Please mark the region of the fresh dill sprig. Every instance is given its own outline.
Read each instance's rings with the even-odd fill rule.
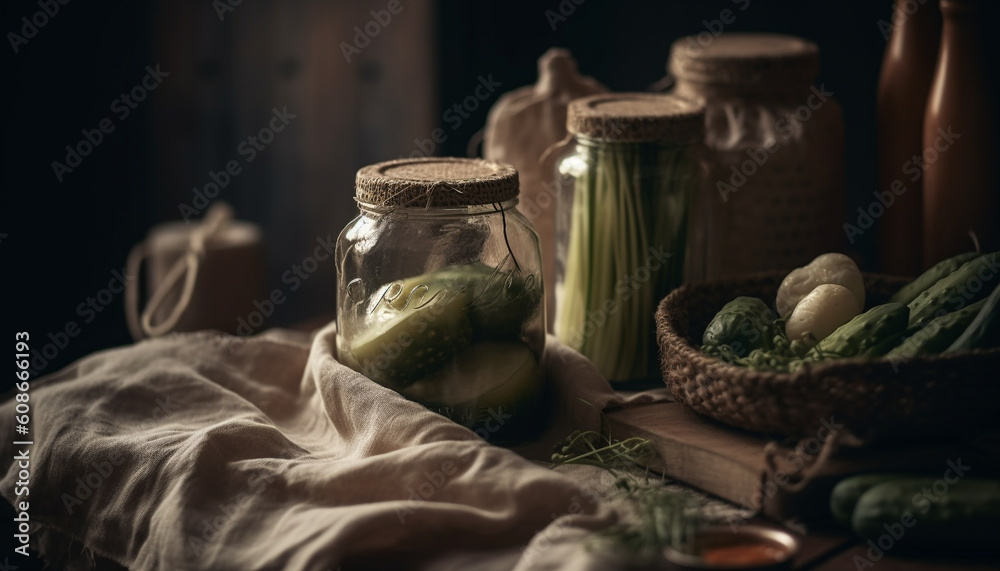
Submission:
[[[712,521],[704,514],[705,500],[687,491],[665,488],[661,482],[640,482],[623,476],[616,483],[615,488],[629,506],[635,517],[635,522],[616,525],[596,533],[591,539],[590,546],[611,548],[642,557],[658,557],[664,546],[685,551],[695,533]]]
[[[650,440],[637,437],[633,437],[620,441],[611,439],[595,431],[584,431],[576,430],[565,439],[556,444],[551,460],[554,465],[575,464],[587,464],[605,468],[610,470],[642,467],[656,455]]]
[[[655,557],[666,545],[682,550],[694,533],[706,523],[703,508],[706,500],[688,491],[665,488],[663,478],[651,479],[647,466],[657,456],[652,442],[644,438],[634,437],[618,440],[611,437],[606,417],[599,411],[602,432],[577,430],[555,445],[551,460],[554,465],[583,464],[601,467],[616,475],[615,495],[621,499],[631,513],[632,522],[616,525],[594,534],[588,542],[588,548],[605,547],[643,557]],[[640,470],[645,472],[645,477],[636,476]]]

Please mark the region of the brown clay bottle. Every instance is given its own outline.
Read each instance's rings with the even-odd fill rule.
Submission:
[[[984,2],[973,0],[941,0],[943,27],[941,46],[934,79],[926,108],[923,135],[924,186],[923,215],[924,225],[923,256],[925,268],[951,255],[974,249],[968,231],[974,231],[984,252],[1000,250],[1000,225],[997,219],[998,170],[996,160],[1000,150],[994,107],[996,102],[992,95],[987,75],[983,15]]]
[[[927,99],[933,78],[941,31],[941,16],[936,0],[930,0],[923,4],[910,0],[896,0],[889,39],[883,60],[878,86],[877,105],[878,169],[878,193],[891,200],[878,224],[879,261],[882,272],[900,275],[917,275],[922,269],[922,182],[920,174],[903,171],[905,165],[911,164],[912,157],[922,153],[924,117]]]

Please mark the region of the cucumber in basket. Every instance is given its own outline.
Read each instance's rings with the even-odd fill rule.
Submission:
[[[960,309],[987,297],[1000,281],[1000,251],[983,255],[965,263],[949,275],[939,280],[932,286],[920,294],[908,305],[910,309],[910,328],[921,327],[937,317]]]
[[[946,277],[966,263],[980,256],[979,252],[967,252],[941,261],[896,292],[890,299],[891,302],[909,304],[919,295],[941,279]]]
[[[998,285],[987,299],[977,315],[965,330],[944,353],[949,353],[959,351],[964,351],[993,346],[1000,342],[1000,306],[1000,285]]]
[[[899,303],[889,303],[877,306],[855,317],[815,345],[805,357],[811,360],[818,360],[831,357],[878,356],[880,348],[884,346],[883,341],[894,338],[906,329],[910,312],[906,306]]]
[[[963,332],[972,322],[986,304],[986,300],[981,300],[968,306],[933,319],[915,331],[901,343],[886,354],[886,358],[892,359],[901,357],[911,358],[917,355],[926,355],[937,354],[948,348]]]

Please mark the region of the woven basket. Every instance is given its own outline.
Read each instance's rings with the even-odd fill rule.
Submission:
[[[887,360],[840,359],[808,365],[789,375],[748,370],[708,356],[698,349],[707,324],[724,305],[738,296],[755,296],[769,302],[774,299],[785,272],[758,274],[745,279],[680,286],[661,301],[655,317],[664,379],[676,399],[699,413],[729,425],[747,430],[798,438],[815,437],[827,423],[841,425],[860,442],[912,436],[924,438],[935,435],[964,433],[995,422],[1000,410],[1000,349],[981,350],[954,355],[921,357],[891,362]],[[866,273],[867,306],[882,303],[907,280]]]

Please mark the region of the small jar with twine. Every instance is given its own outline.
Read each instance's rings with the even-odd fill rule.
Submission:
[[[426,158],[389,161],[362,168],[356,176],[356,199],[361,213],[339,234],[336,252],[338,279],[337,351],[339,360],[379,383],[472,429],[492,443],[509,443],[531,438],[542,424],[543,377],[541,365],[545,344],[545,314],[539,240],[532,226],[516,208],[519,190],[517,170],[508,165],[475,159]]]

